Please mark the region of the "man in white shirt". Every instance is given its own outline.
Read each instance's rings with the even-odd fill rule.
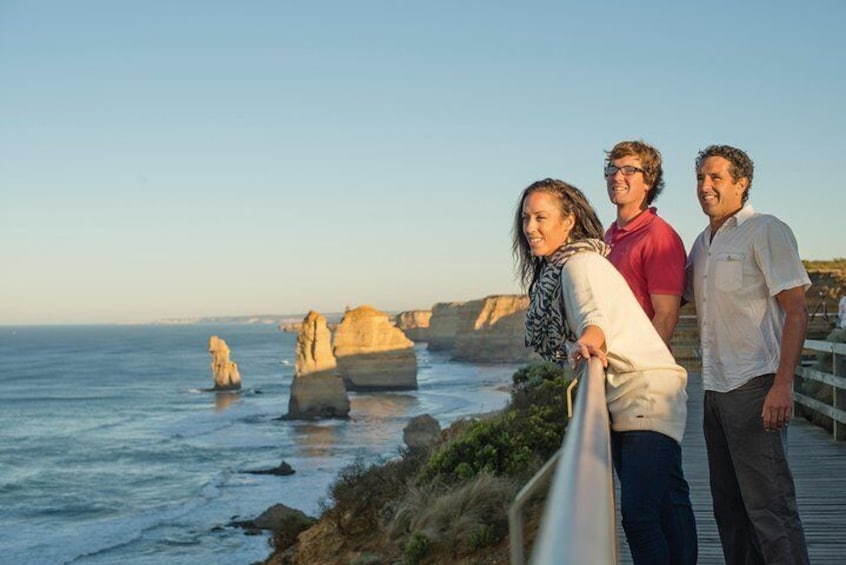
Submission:
[[[797,243],[789,226],[773,216],[757,213],[747,202],[753,175],[753,163],[746,153],[731,146],[710,146],[696,156],[697,198],[710,224],[699,236],[688,254],[686,300],[694,299],[699,322],[705,395],[703,427],[707,446],[714,512],[727,565],[758,563],[808,564],[808,554],[804,535],[796,504],[794,483],[787,460],[787,426],[793,414],[793,377],[804,345],[808,316],[804,293],[811,283],[799,257]]]

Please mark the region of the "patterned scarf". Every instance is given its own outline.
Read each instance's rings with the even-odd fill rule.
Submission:
[[[595,252],[605,257],[611,249],[600,239],[585,239],[566,244],[553,254],[545,264],[531,292],[531,302],[526,316],[525,329],[525,345],[539,354],[545,359],[559,364],[567,360],[566,342],[574,342],[577,338],[567,323],[561,287],[561,269],[571,256],[581,252]]]

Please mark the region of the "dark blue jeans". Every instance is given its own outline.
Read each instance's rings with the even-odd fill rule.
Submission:
[[[635,565],[691,565],[696,563],[698,551],[695,521],[689,495],[689,488],[683,474],[681,447],[675,440],[658,432],[648,431],[629,431],[611,433],[613,462],[620,482],[622,523]]]

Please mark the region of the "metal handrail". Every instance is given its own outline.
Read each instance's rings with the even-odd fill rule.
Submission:
[[[522,506],[554,467],[554,476],[531,561],[537,565],[617,564],[617,532],[610,444],[609,420],[605,394],[605,374],[600,360],[593,357],[585,365],[578,390],[575,409],[561,448],[527,484],[518,494],[509,511],[509,521],[512,565],[523,565]]]

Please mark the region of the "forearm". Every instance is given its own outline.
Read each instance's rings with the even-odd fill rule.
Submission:
[[[651,321],[657,332],[667,345],[669,347],[674,330],[678,322],[679,316],[681,297],[674,295],[652,294],[650,296],[653,307],[654,313]]]
[[[678,321],[678,313],[674,316],[667,314],[660,314],[656,312],[656,315],[652,318],[652,323],[659,335],[668,346],[669,346],[671,340]]]
[[[800,361],[806,335],[808,319],[807,309],[801,309],[787,314],[783,331],[781,342],[780,360],[775,382],[792,386],[796,369]]]

